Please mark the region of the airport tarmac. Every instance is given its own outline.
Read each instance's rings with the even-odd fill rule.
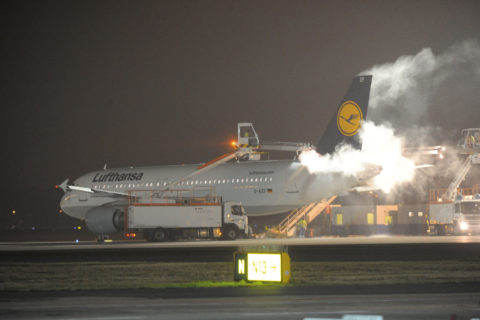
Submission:
[[[226,241],[204,240],[154,243],[138,240],[116,241],[108,243],[99,243],[91,241],[71,242],[4,242],[0,243],[0,252],[18,251],[45,251],[68,250],[93,250],[116,249],[152,249],[156,248],[161,249],[186,248],[226,248],[235,247],[240,248],[244,247],[275,246],[344,246],[367,245],[408,245],[417,244],[421,245],[436,244],[480,244],[480,236],[361,236],[357,237],[328,237],[306,238],[272,239],[268,238],[262,239],[240,239],[232,241]]]
[[[127,291],[123,295],[99,293],[90,295],[45,297],[37,299],[10,299],[3,297],[0,301],[0,318],[5,319],[33,319],[82,320],[86,319],[111,320],[164,319],[174,320],[195,319],[260,319],[264,320],[283,319],[341,319],[345,315],[358,315],[362,316],[373,315],[381,316],[385,319],[472,319],[480,317],[479,293],[431,293],[409,294],[389,294],[297,295],[275,296],[206,297],[166,299],[153,296],[129,296]],[[357,318],[361,319],[381,319],[379,318]]]
[[[232,241],[188,241],[157,243],[151,243],[143,241],[120,241],[108,243],[84,242],[58,242],[0,243],[0,260],[15,262],[48,262],[105,261],[145,261],[168,262],[227,262],[232,261],[233,254],[238,251],[259,252],[275,252],[284,251],[288,252],[292,260],[297,262],[320,261],[384,261],[401,260],[405,261],[418,260],[457,260],[477,258],[480,251],[480,236],[412,237],[389,237],[373,236],[371,237],[334,237],[278,239],[244,239]]]

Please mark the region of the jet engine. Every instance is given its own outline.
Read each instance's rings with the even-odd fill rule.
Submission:
[[[85,222],[88,229],[92,232],[96,234],[103,234],[103,235],[115,233],[116,232],[122,230],[124,223],[124,212],[120,209],[105,207],[97,207],[92,209],[87,212]]]

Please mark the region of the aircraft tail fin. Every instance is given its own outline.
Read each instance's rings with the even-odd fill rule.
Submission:
[[[340,104],[338,109],[328,126],[317,146],[317,152],[321,154],[332,153],[337,145],[343,142],[352,145],[354,148],[361,149],[362,143],[358,137],[358,133],[363,121],[366,119],[372,78],[371,74],[363,76],[358,76],[354,78],[348,90]]]

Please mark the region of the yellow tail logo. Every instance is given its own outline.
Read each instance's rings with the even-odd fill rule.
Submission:
[[[361,108],[354,101],[348,100],[343,103],[340,108],[337,115],[337,125],[340,132],[345,136],[353,136],[357,133],[361,126],[361,121],[363,120],[363,116]]]

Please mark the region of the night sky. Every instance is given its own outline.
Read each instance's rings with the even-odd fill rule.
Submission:
[[[110,167],[195,163],[205,162],[229,150],[228,141],[236,136],[236,122],[253,122],[261,138],[280,141],[317,142],[354,75],[375,65],[394,61],[401,55],[415,55],[424,48],[431,48],[434,53],[440,54],[456,43],[466,40],[478,41],[480,36],[480,1],[30,1],[13,1],[1,4],[1,75],[2,187],[2,214],[20,206],[26,211],[56,209],[62,193],[51,188],[67,178],[74,179],[84,173],[102,168],[105,163]],[[470,106],[479,110],[470,116],[465,126],[480,126],[480,104]]]

